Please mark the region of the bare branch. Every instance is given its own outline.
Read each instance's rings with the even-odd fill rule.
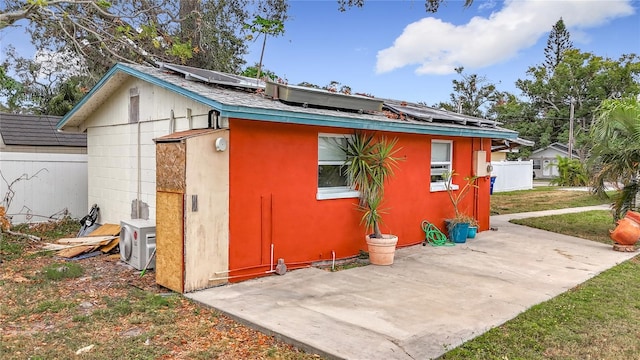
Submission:
[[[26,7],[26,8],[19,10],[6,12],[4,13],[0,13],[0,30],[15,23],[16,21],[28,18],[36,9],[36,5],[34,4]]]
[[[23,180],[27,181],[37,176],[40,172],[44,171],[48,172],[47,168],[42,168],[30,176],[26,173],[15,179],[10,183],[9,183],[0,170],[0,176],[7,185],[7,192],[3,198],[2,203],[4,205],[4,209],[8,212],[13,198],[15,194],[15,190],[12,188],[14,184],[18,182]]]
[[[33,241],[41,241],[41,238],[38,237],[34,235],[26,234],[9,230],[5,230],[3,231],[11,235],[25,237]]]

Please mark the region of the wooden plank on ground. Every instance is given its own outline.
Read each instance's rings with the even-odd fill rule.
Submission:
[[[61,244],[93,244],[105,241],[105,245],[106,244],[115,238],[113,235],[108,235],[106,236],[91,236],[72,238],[62,238],[57,240],[56,243]]]
[[[112,240],[107,244],[101,247],[100,246],[100,250],[104,253],[107,253],[111,251],[113,248],[119,244],[119,237],[116,237],[116,238]]]
[[[81,254],[93,251],[98,247],[96,246],[84,245],[86,246],[78,246],[71,248],[64,249],[55,254],[61,257],[68,258],[72,258]]]
[[[79,246],[85,246],[83,245],[67,245],[59,244],[47,243],[43,243],[43,245],[42,249],[45,250],[53,250],[53,251],[65,249],[74,247]]]
[[[88,237],[99,236],[109,235],[114,236],[119,236],[120,234],[120,225],[116,224],[104,224],[87,235],[90,236]]]
[[[101,237],[97,238],[90,238],[90,240],[78,243],[76,242],[71,242],[66,244],[48,243],[44,243],[43,250],[60,250],[69,248],[73,248],[81,246],[96,246],[107,245],[111,240],[116,238],[112,236],[105,239]],[[77,239],[75,238],[69,238],[72,239]]]

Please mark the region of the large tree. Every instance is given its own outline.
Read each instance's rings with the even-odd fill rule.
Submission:
[[[288,7],[286,0],[206,0],[201,2],[193,0],[157,0],[110,2],[103,0],[36,1],[32,0],[9,0],[0,5],[0,29],[10,26],[24,25],[29,32],[33,43],[40,50],[46,49],[52,51],[69,50],[86,60],[90,72],[97,78],[116,62],[141,63],[154,64],[158,61],[178,63],[230,72],[239,72],[244,62],[242,58],[246,51],[243,27],[255,14],[284,21]]]
[[[493,102],[497,101],[499,97],[499,93],[496,88],[495,84],[488,81],[486,77],[475,74],[466,74],[463,67],[459,67],[454,70],[460,75],[461,79],[456,79],[452,80],[453,88],[453,93],[450,94],[450,102],[437,104],[436,107],[444,108],[448,110],[476,117],[485,117],[487,108],[491,106]]]
[[[544,50],[545,60],[542,64],[530,67],[526,74],[529,78],[516,80],[516,87],[522,91],[522,95],[536,113],[532,121],[537,122],[536,126],[527,126],[527,129],[535,129],[543,132],[539,134],[530,134],[540,139],[536,143],[536,147],[542,147],[557,141],[565,143],[571,140],[575,148],[584,160],[592,144],[590,138],[586,135],[589,130],[594,110],[602,100],[638,94],[640,90],[639,84],[640,68],[639,58],[633,54],[621,56],[618,60],[600,57],[574,48],[569,34],[561,17],[552,27]]]
[[[581,150],[581,155],[585,155],[591,145],[588,137],[584,135],[589,131],[594,110],[604,99],[613,99],[640,94],[640,58],[633,54],[621,56],[617,61],[574,49],[564,51],[561,62],[555,67],[553,74],[549,74],[545,64],[530,67],[526,74],[531,78],[517,80],[516,85],[531,104],[538,112],[538,117],[543,119],[550,124],[546,131],[551,142],[567,142],[569,138],[569,124],[571,104],[573,102],[574,108],[576,149]]]
[[[557,66],[561,63],[564,53],[568,50],[573,48],[572,42],[570,39],[570,34],[566,28],[562,18],[560,18],[552,28],[552,29],[547,40],[547,44],[544,50],[545,58],[545,66],[549,74],[552,74]]]
[[[244,25],[257,16],[283,23],[287,19],[288,3],[284,0],[158,0],[109,2],[104,0],[71,0],[63,1],[10,0],[0,3],[0,30],[10,26],[22,26],[27,30],[39,54],[55,54],[55,58],[65,58],[62,67],[45,65],[37,59],[25,59],[16,54],[9,54],[2,65],[1,92],[4,96],[4,111],[62,114],[80,98],[83,89],[90,88],[115,62],[151,64],[158,62],[180,63],[191,66],[233,73],[241,73],[247,47],[246,42],[247,29]],[[72,62],[80,64],[80,74],[63,71]]]
[[[15,113],[28,113],[54,115],[64,115],[83,97],[90,85],[84,74],[82,64],[74,54],[66,53],[37,52],[33,59],[24,58],[16,53],[12,46],[5,48],[6,59],[1,67],[1,73],[3,80],[0,84],[1,104],[4,111]],[[12,77],[7,76],[8,72],[13,73]]]

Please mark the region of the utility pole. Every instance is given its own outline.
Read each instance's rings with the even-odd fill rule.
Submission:
[[[574,132],[573,127],[574,129],[574,99],[575,98],[571,97],[570,106],[570,111],[569,136],[568,147],[569,159],[573,159],[573,154]]]

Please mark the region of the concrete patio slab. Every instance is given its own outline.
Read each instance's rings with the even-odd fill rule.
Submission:
[[[617,252],[609,245],[515,225],[508,222],[511,217],[543,216],[549,212],[534,213],[492,217],[490,225],[498,231],[484,231],[466,243],[450,247],[414,246],[398,249],[394,264],[390,266],[368,266],[333,272],[312,268],[291,271],[282,276],[272,276],[186,294],[188,298],[217,309],[248,325],[278,337],[308,351],[333,359],[432,359],[496,326],[508,321],[530,307],[558,295],[607,269],[633,257],[637,254]],[[552,212],[582,211],[609,208],[600,206]]]

